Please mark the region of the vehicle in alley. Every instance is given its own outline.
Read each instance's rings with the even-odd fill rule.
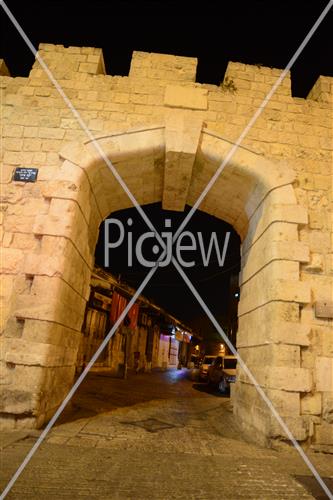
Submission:
[[[224,393],[230,388],[230,384],[236,382],[236,371],[237,357],[233,355],[228,355],[224,356],[219,356],[215,359],[211,365],[208,370],[208,381],[209,383],[217,386],[220,392]]]
[[[208,374],[208,370],[209,368],[216,358],[216,355],[205,355],[202,360],[200,364],[199,373],[199,378],[202,380],[207,380]]]

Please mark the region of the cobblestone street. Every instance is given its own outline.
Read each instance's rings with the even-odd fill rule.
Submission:
[[[190,380],[188,369],[148,374],[129,374],[127,380],[111,378],[107,372],[91,373],[80,388],[70,408],[50,433],[6,498],[13,499],[44,499],[53,500],[61,498],[114,499],[144,500],[149,499],[271,499],[326,498],[296,451],[286,446],[278,450],[263,448],[243,441],[232,415],[229,398],[218,394],[205,385]],[[6,484],[34,443],[40,431],[17,431],[2,434],[1,488]],[[309,457],[327,483],[332,488],[333,458],[328,455],[309,453]]]

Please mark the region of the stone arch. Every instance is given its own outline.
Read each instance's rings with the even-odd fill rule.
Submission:
[[[310,373],[300,365],[300,348],[308,345],[307,332],[300,322],[299,307],[310,300],[309,285],[300,281],[299,264],[308,261],[308,248],[298,240],[298,225],[307,223],[307,211],[297,204],[293,188],[294,173],[287,165],[271,163],[253,151],[240,147],[199,208],[234,225],[242,240],[242,260],[240,288],[238,347],[242,356],[292,429],[297,439],[305,439],[306,431],[300,412],[300,393],[310,391]],[[49,202],[49,214],[37,216],[33,231],[40,239],[39,249],[27,257],[24,264],[25,272],[34,277],[30,293],[18,297],[15,316],[25,320],[23,335],[16,347],[16,353],[27,351],[24,358],[27,365],[39,364],[44,370],[30,403],[31,415],[37,416],[36,426],[51,416],[71,386],[74,375],[76,357],[100,222],[113,211],[133,206],[91,142],[67,144],[60,152],[63,163],[54,180],[44,184],[43,195]],[[161,201],[164,207],[182,210],[186,203],[193,205],[232,145],[220,136],[202,127],[202,123],[182,118],[171,125],[169,120],[164,124],[101,136],[98,142],[141,205]],[[263,438],[278,436],[280,431],[249,381],[241,373],[234,392],[234,410],[246,430]],[[43,349],[33,348],[38,361],[29,359],[29,346],[37,337],[44,341]],[[32,390],[27,381],[27,391]]]

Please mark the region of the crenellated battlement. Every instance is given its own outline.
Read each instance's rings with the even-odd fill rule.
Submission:
[[[0,59],[0,76],[10,76],[10,73],[4,60],[2,59]]]
[[[171,113],[190,113],[204,122],[205,126],[232,142],[237,140],[242,131],[281,74],[283,70],[259,65],[251,65],[229,61],[223,82],[219,85],[196,83],[197,58],[134,51],[128,76],[112,76],[106,74],[102,49],[90,47],[69,47],[44,43],[39,45],[39,54],[74,106],[79,111],[87,126],[94,133],[109,133],[110,131],[165,122]],[[289,72],[278,87],[261,115],[243,141],[243,145],[273,160],[291,160],[299,172],[300,189],[315,186],[312,176],[314,172],[326,177],[316,181],[316,186],[326,184],[330,172],[332,137],[330,112],[332,97],[332,78],[320,76],[306,99],[292,96]],[[57,151],[62,141],[80,140],[84,135],[68,108],[39,62],[35,61],[28,78],[10,76],[4,60],[0,65],[4,110],[3,115],[4,131],[11,130],[9,138],[4,137],[6,164],[16,165],[24,161],[27,165],[42,162],[48,150]],[[10,137],[21,137],[24,131],[21,127],[27,127],[24,143],[30,139],[31,143],[20,153]]]
[[[155,81],[176,82],[181,85],[191,85],[213,88],[217,86],[196,83],[197,58],[165,54],[134,51],[133,53],[128,77],[132,79]],[[38,52],[57,79],[78,79],[82,74],[95,75],[106,75],[102,48],[79,47],[40,43]],[[222,89],[236,92],[240,95],[250,95],[260,98],[268,93],[283,70],[264,66],[260,64],[252,65],[230,61],[226,70],[224,80],[221,84]],[[333,92],[333,77],[320,76],[306,98],[318,102],[331,102]],[[275,94],[282,97],[291,97],[291,84],[290,71],[288,73],[276,90]],[[31,70],[29,77],[33,78],[47,77],[37,60]],[[0,59],[0,76],[10,76],[5,60]]]
[[[333,89],[333,78],[325,76],[319,76],[317,80],[308,95],[307,98],[315,101],[322,102],[332,103]]]
[[[258,65],[252,65],[235,62],[229,62],[227,68],[224,81],[228,80],[232,81],[237,91],[243,94],[246,93],[258,93],[257,95],[267,94],[284,70]],[[289,71],[277,88],[275,93],[280,95],[291,96],[291,82],[290,73]]]
[[[49,68],[58,78],[71,78],[73,73],[87,73],[92,75],[105,74],[105,69],[102,49],[89,47],[65,47],[62,45],[57,45],[42,43],[39,46],[38,53]],[[30,76],[34,75],[33,71],[41,68],[37,60],[33,66]]]

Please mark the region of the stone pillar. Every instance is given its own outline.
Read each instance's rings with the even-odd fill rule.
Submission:
[[[294,196],[291,188],[280,187],[269,194],[261,205],[254,210],[250,218],[247,235],[242,245],[242,267],[240,279],[239,328],[237,339],[238,352],[249,369],[297,440],[303,440],[308,437],[309,431],[306,419],[301,416],[300,395],[311,391],[313,387],[311,372],[301,366],[301,348],[309,345],[309,327],[300,324],[300,306],[309,302],[311,298],[309,283],[300,282],[299,263],[309,262],[309,250],[307,245],[298,241],[298,224],[305,224],[307,220],[306,210],[291,203],[281,204],[271,203],[278,199],[292,202]],[[238,381],[233,392],[234,410],[244,430],[251,438],[263,444],[274,438],[285,437],[282,429],[248,377],[238,366]]]

